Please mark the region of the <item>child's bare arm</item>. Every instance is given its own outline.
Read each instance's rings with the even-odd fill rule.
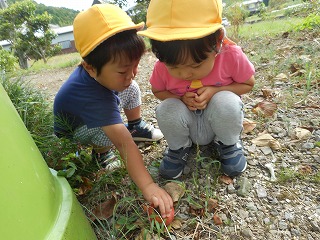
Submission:
[[[180,99],[181,97],[172,93],[171,92],[166,90],[164,91],[160,91],[156,89],[153,87],[152,86],[152,91],[155,96],[160,100],[162,101],[168,98],[176,98]]]
[[[147,201],[154,204],[154,206],[159,207],[162,216],[165,217],[169,215],[173,204],[172,200],[169,194],[155,183],[146,168],[144,164],[142,156],[137,146],[134,142],[131,135],[127,129],[124,124],[117,124],[103,127],[103,130],[118,150],[121,156],[124,161],[129,174],[132,179],[138,187],[142,192],[144,196]]]

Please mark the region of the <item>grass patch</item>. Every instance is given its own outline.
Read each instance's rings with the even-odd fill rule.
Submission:
[[[320,183],[320,172],[314,172],[316,173],[310,172],[298,171],[291,169],[286,168],[282,168],[279,173],[278,176],[278,181],[280,184],[284,184],[292,182],[301,181],[313,183],[318,184]]]
[[[21,69],[17,67],[15,68],[18,70],[8,73],[8,77],[18,77],[27,75],[32,73],[36,73],[47,70],[60,69],[66,68],[69,67],[75,67],[80,63],[82,58],[81,57],[78,53],[72,53],[68,54],[58,55],[48,59],[47,63],[45,63],[41,60],[34,62],[33,60],[29,61],[29,66],[31,66],[27,69]]]
[[[71,54],[58,55],[53,57],[49,59],[47,63],[45,63],[42,61],[32,62],[31,60],[30,65],[31,65],[30,70],[33,71],[39,71],[45,69],[56,69],[70,67],[76,66],[81,60],[79,53],[69,53]]]
[[[289,31],[295,26],[302,23],[304,19],[303,18],[293,17],[294,18],[277,19],[269,20],[258,22],[251,24],[245,24],[240,27],[240,29],[239,34],[241,38],[248,39],[259,37],[272,37],[279,34]],[[265,46],[260,46],[263,47]]]
[[[46,100],[46,95],[41,93],[40,91],[37,91],[27,82],[22,81],[20,77],[17,80],[11,81],[3,76],[1,79],[1,83],[3,86],[25,125],[31,134],[35,139],[37,141],[47,136],[52,134],[53,130],[52,121],[53,123],[52,107],[50,103]]]

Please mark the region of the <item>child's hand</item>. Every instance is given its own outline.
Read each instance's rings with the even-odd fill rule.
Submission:
[[[211,99],[212,97],[216,92],[216,88],[211,86],[212,87],[203,87],[198,89],[197,94],[195,97],[195,101],[196,103],[194,104],[197,109],[202,110],[206,108],[208,103]]]
[[[195,98],[197,95],[196,93],[190,92],[186,92],[184,96],[181,99],[183,103],[187,106],[189,110],[193,111],[197,110],[197,107],[195,105],[196,103]]]
[[[158,207],[160,211],[162,218],[166,218],[167,217],[171,214],[173,206],[173,202],[171,197],[165,190],[161,188],[155,183],[151,183],[142,190],[142,192],[145,198],[149,203],[154,205],[154,207]]]

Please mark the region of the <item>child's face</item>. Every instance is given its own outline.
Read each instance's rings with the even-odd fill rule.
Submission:
[[[212,53],[209,53],[207,59],[206,59],[200,63],[198,63],[194,62],[192,58],[188,57],[185,63],[173,66],[169,65],[166,65],[167,68],[170,75],[173,77],[189,81],[201,79],[208,75],[212,70],[213,69],[216,52],[213,51]]]
[[[106,64],[102,67],[100,75],[95,77],[96,80],[102,85],[111,90],[114,90],[120,92],[124,90],[129,87],[132,81],[136,75],[138,71],[138,66],[140,59],[134,61],[130,61],[126,59],[122,58],[122,59],[118,58],[114,61],[111,61]]]

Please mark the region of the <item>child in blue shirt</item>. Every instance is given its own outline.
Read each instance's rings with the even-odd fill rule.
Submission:
[[[113,144],[118,150],[131,178],[142,192],[146,200],[160,209],[161,214],[164,218],[170,213],[173,203],[169,194],[154,182],[144,165],[142,156],[133,138],[153,141],[162,138],[162,133],[144,122],[140,115],[140,91],[133,79],[137,73],[139,61],[145,50],[144,40],[137,35],[137,31],[143,27],[144,23],[134,24],[128,15],[118,7],[110,4],[97,4],[78,14],[74,21],[74,31],[75,45],[83,60],[63,85],[55,97],[54,106],[55,121],[54,126],[57,135],[70,137],[82,144],[91,144],[98,155],[105,155],[106,159],[110,159],[110,149]],[[127,127],[123,122],[120,112],[119,103],[123,108],[129,121]],[[114,162],[108,162],[104,163],[109,170],[114,169]]]

